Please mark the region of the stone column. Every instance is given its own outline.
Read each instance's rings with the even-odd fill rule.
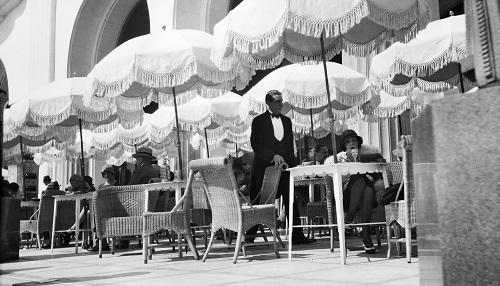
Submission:
[[[0,138],[0,164],[0,168],[3,168],[4,166],[3,146],[3,136],[4,130],[3,132],[4,118],[4,110],[8,101],[8,96],[6,92],[2,89],[0,89],[0,109],[1,107],[0,114],[0,133],[2,138]]]
[[[414,172],[416,191],[419,265],[421,285],[500,285],[498,273],[500,266],[500,237],[498,233],[500,226],[500,196],[499,192],[500,172],[500,128],[498,108],[500,104],[500,65],[496,65],[500,60],[500,16],[499,9],[500,3],[496,0],[472,0],[464,2],[467,18],[468,49],[475,56],[474,61],[477,83],[481,89],[474,93],[447,96],[428,107],[412,124],[414,139]]]

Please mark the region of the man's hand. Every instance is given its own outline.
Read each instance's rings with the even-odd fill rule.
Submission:
[[[276,169],[280,164],[285,163],[285,160],[280,155],[276,155],[273,158],[273,162],[274,162]]]

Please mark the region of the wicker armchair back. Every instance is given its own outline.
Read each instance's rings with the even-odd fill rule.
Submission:
[[[146,185],[132,185],[128,186],[115,186],[105,187],[93,193],[93,203],[96,226],[96,231],[98,239],[113,237],[135,236],[142,235],[143,227],[143,223],[142,216],[145,211],[145,204],[146,196],[144,191]],[[148,208],[154,211],[160,190],[150,192],[149,197]]]

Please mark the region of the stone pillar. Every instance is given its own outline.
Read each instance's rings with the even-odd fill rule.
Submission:
[[[3,168],[4,166],[3,146],[3,136],[4,130],[3,132],[4,118],[4,110],[6,105],[8,101],[8,96],[6,92],[2,89],[0,89],[0,109],[1,107],[0,114],[0,133],[2,138],[0,138],[0,164],[0,168]]]
[[[428,107],[412,124],[414,151],[414,172],[416,191],[419,265],[421,285],[500,285],[500,278],[497,273],[500,268],[500,237],[498,233],[500,226],[500,197],[499,193],[500,171],[500,128],[498,108],[500,104],[500,66],[494,64],[500,62],[500,34],[497,32],[500,28],[499,2],[495,0],[472,0],[464,2],[467,18],[468,49],[475,55],[474,63],[479,91],[469,94],[460,94],[447,96]]]

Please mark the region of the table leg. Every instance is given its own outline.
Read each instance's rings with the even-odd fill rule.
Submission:
[[[341,260],[341,264],[346,264],[346,249],[345,238],[344,215],[343,205],[342,182],[341,173],[338,171],[333,174],[334,195],[335,197],[336,209],[337,219],[339,238],[340,250]]]
[[[290,179],[289,177],[290,182],[289,187],[289,215],[288,213],[289,230],[290,234],[289,235],[288,256],[288,258],[291,262],[292,256],[292,240],[293,234],[292,236],[293,230],[293,213],[294,193],[294,178],[292,173],[290,173]]]
[[[75,254],[79,253],[78,252],[79,242],[78,238],[79,232],[79,223],[80,205],[80,200],[81,199],[77,198],[75,204],[75,217],[76,215],[75,222]]]
[[[315,201],[314,194],[315,196],[314,191],[314,184],[312,180],[310,180],[309,183],[309,200],[310,202],[314,202]]]
[[[55,233],[55,229],[57,213],[57,199],[54,199],[54,208],[53,219],[53,223],[51,237],[51,252],[53,252],[54,239]],[[39,246],[42,247],[42,245]]]

